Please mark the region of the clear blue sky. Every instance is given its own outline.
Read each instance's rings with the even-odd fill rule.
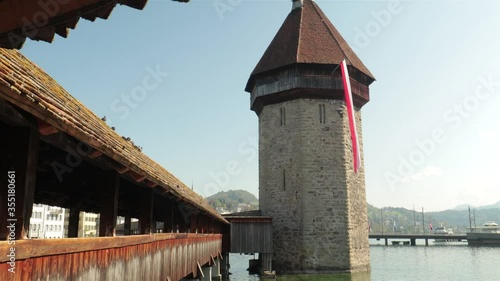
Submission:
[[[51,44],[29,41],[21,51],[44,69],[72,94],[100,116],[106,116],[119,134],[130,137],[148,155],[190,186],[193,181],[195,190],[206,197],[220,190],[244,189],[258,195],[257,116],[249,108],[249,95],[244,88],[249,75],[291,9],[291,1],[242,1],[234,0],[206,1],[194,0],[187,4],[163,0],[149,2],[143,11],[118,6],[109,19],[90,23],[82,19],[67,39],[58,38]],[[441,210],[465,203],[474,205],[489,204],[500,200],[499,158],[500,126],[500,40],[498,35],[500,2],[496,1],[316,1],[378,80],[371,87],[371,101],[362,109],[366,180],[368,202],[378,206],[424,207],[428,210]],[[143,83],[155,69],[168,74]],[[126,97],[145,89],[139,99],[126,102]]]

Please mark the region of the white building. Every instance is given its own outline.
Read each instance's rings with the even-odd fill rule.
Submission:
[[[54,207],[41,204],[33,204],[32,217],[30,218],[30,222],[29,237],[34,238],[64,238],[64,229],[65,209],[58,207]]]
[[[41,204],[34,204],[30,221],[29,238],[66,238],[68,233],[68,227],[69,211],[63,208],[50,206]],[[99,224],[99,214],[83,212],[80,212],[78,230],[78,237],[97,237],[99,234],[98,228]]]
[[[94,213],[80,212],[79,223],[78,233],[78,237],[97,237],[98,235],[99,215]]]

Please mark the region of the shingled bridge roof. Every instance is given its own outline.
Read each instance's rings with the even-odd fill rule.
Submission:
[[[49,124],[58,130],[64,132],[78,140],[83,142],[120,164],[122,168],[129,171],[151,186],[159,186],[177,198],[207,213],[211,216],[223,222],[228,223],[216,210],[209,205],[207,201],[188,187],[164,168],[144,154],[135,146],[120,136],[95,114],[72,96],[53,79],[39,67],[16,50],[0,49],[0,97],[5,100]]]

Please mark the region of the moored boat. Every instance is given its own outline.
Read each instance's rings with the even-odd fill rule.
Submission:
[[[487,221],[483,226],[479,227],[469,228],[467,232],[467,237],[468,245],[473,246],[500,246],[500,226],[495,222],[491,221]]]

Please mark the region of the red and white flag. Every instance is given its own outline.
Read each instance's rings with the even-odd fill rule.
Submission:
[[[361,164],[361,160],[359,144],[356,125],[354,112],[352,95],[349,75],[345,58],[341,64],[342,77],[345,94],[345,100],[348,113],[349,124],[351,135],[352,145],[354,164],[354,172],[357,173]]]

